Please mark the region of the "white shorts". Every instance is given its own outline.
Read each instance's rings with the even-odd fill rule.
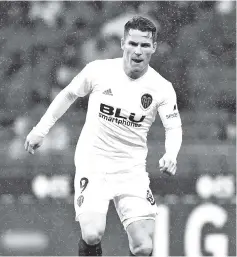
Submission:
[[[124,170],[112,173],[108,173],[99,169],[101,168],[97,166],[97,170],[81,170],[77,169],[76,171],[74,183],[75,193],[74,203],[76,215],[76,221],[79,221],[79,215],[86,212],[94,212],[107,214],[109,204],[110,200],[113,200],[118,215],[125,228],[133,221],[143,219],[155,219],[155,215],[157,214],[157,206],[153,196],[149,187],[150,181],[144,165],[140,165],[134,167],[128,171]]]

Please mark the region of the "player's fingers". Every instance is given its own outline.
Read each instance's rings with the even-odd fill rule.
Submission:
[[[167,161],[167,167],[166,164],[162,170],[161,168],[161,172],[166,173],[170,175],[173,175],[171,174],[175,173],[175,171],[176,163],[172,161],[168,160]]]
[[[169,169],[163,170],[163,173],[170,176],[174,175],[176,172],[176,168],[177,170],[176,165],[174,165],[174,167],[173,165],[171,169]]]
[[[35,150],[40,147],[40,144],[36,144],[32,147],[33,149],[34,150]]]
[[[33,145],[31,145],[28,141],[27,146],[27,150],[26,148],[27,152],[29,152],[30,154],[34,154],[34,152]]]
[[[29,144],[29,150],[30,154],[34,154],[35,144]]]
[[[164,160],[164,164],[162,168],[161,169],[162,173],[164,171],[169,171],[169,170],[171,163],[169,160]]]
[[[30,154],[34,154],[34,150],[32,146],[30,146],[29,151]]]
[[[170,173],[173,175],[175,175],[177,168],[177,166],[175,165],[171,168]]]
[[[28,142],[29,141],[25,140],[24,147],[27,152],[28,145]]]
[[[160,166],[160,171],[163,172],[168,169],[164,166]]]
[[[170,161],[169,161],[167,165],[168,165],[167,170],[169,172],[171,172],[172,168],[173,170],[174,164],[174,163]]]
[[[163,158],[162,157],[159,161],[159,167],[162,168],[164,166],[165,162]]]
[[[29,152],[30,146],[30,144],[28,140],[26,146],[26,151]]]
[[[160,171],[162,172],[166,171],[168,167],[166,162],[161,168],[160,166]]]
[[[165,169],[162,173],[166,175],[171,176],[172,174],[166,170]]]

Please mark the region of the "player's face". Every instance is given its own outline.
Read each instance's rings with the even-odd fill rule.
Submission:
[[[154,43],[152,37],[152,33],[147,31],[148,32],[144,32],[137,30],[130,29],[128,33],[124,39],[123,37],[121,41],[121,45],[123,52],[124,66],[126,73],[133,76],[138,77],[144,74],[146,71],[152,55],[155,52],[156,48],[156,43]]]

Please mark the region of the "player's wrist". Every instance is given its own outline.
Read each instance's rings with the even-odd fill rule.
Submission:
[[[46,132],[41,130],[36,126],[34,127],[33,128],[30,133],[31,133],[40,137],[44,138],[47,134]]]
[[[175,162],[176,162],[177,156],[179,154],[172,152],[166,152],[164,156],[169,159]]]

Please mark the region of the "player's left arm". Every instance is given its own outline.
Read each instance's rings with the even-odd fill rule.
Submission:
[[[177,157],[181,147],[182,141],[182,125],[180,115],[178,110],[176,93],[171,83],[167,85],[167,90],[165,96],[163,100],[160,104],[158,108],[158,112],[162,121],[163,125],[165,129],[165,153],[159,162],[160,171],[166,173],[170,175],[175,175],[177,168]]]

